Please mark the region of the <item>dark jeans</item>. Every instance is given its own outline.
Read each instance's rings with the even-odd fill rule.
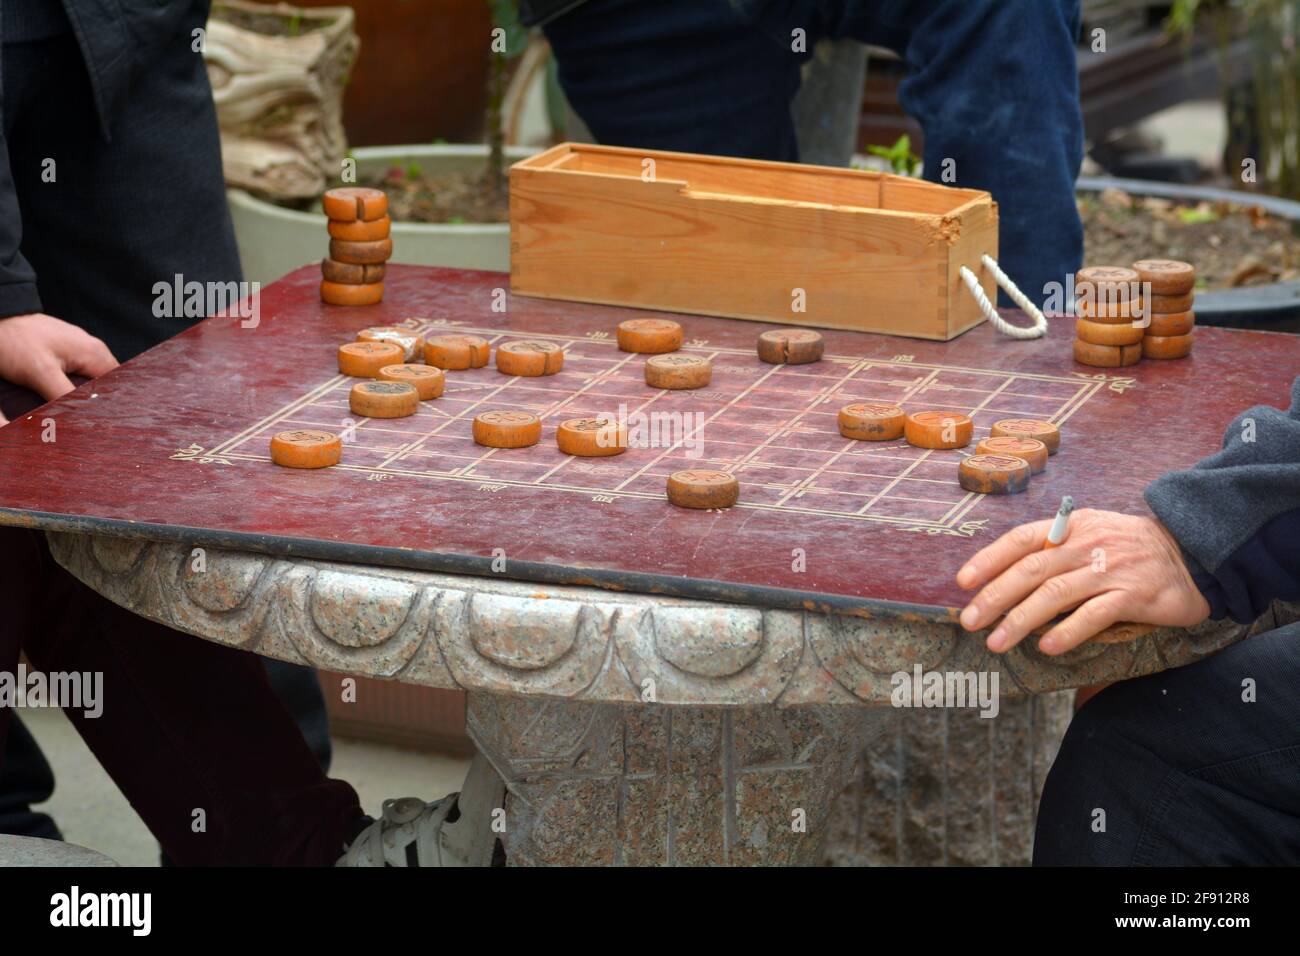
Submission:
[[[1192,665],[1110,686],[1088,701],[1074,718],[1047,779],[1040,805],[1034,849],[1034,865],[1190,866],[1195,865],[1300,865],[1300,622],[1262,633]],[[1247,679],[1255,684],[1255,702],[1243,701]],[[1104,812],[1105,832],[1095,830],[1100,811]]]
[[[851,38],[897,51],[911,69],[899,92],[902,106],[923,126],[925,175],[938,181],[948,159],[955,163],[956,186],[988,190],[1000,206],[1000,264],[1030,297],[1041,301],[1046,283],[1062,282],[1082,264],[1082,229],[1072,193],[1083,151],[1075,46],[1080,14],[1077,0],[641,0],[592,0],[547,24],[544,30],[557,56],[560,80],[569,100],[600,143],[790,161],[799,158],[790,105],[800,83],[800,68],[810,54],[792,52],[792,29],[806,30],[808,52],[819,38]]]
[[[362,817],[355,791],[345,782],[327,779],[285,707],[273,693],[261,660],[255,655],[213,644],[143,619],[92,591],[55,563],[41,533],[4,527],[0,532],[0,578],[6,589],[6,622],[0,633],[0,671],[14,672],[22,650],[35,668],[47,672],[101,672],[104,708],[99,718],[87,718],[80,708],[66,709],[69,719],[174,862],[181,865],[257,864],[276,865],[327,865],[335,861]],[[3,745],[9,711],[0,709],[0,749]],[[202,832],[195,831],[196,810],[205,818]]]

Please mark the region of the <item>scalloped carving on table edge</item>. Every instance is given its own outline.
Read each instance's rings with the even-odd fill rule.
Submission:
[[[55,559],[87,586],[140,615],[206,639],[284,659],[427,686],[534,697],[639,704],[642,690],[630,669],[611,666],[616,656],[625,664],[656,647],[655,608],[700,609],[716,615],[719,607],[761,615],[763,632],[789,631],[785,618],[801,614],[800,645],[794,655],[759,653],[733,673],[693,673],[656,652],[658,670],[674,677],[658,686],[654,703],[666,705],[750,706],[839,704],[889,705],[891,672],[874,672],[861,658],[872,649],[855,646],[854,632],[878,643],[880,630],[897,633],[908,630],[868,619],[604,591],[595,589],[271,557],[247,552],[209,550],[208,562],[256,562],[258,569],[248,600],[228,611],[214,612],[198,604],[180,582],[191,553],[187,546],[161,542],[127,543],[135,552],[129,562],[111,562],[124,570],[108,568],[99,554],[115,545],[84,534],[47,532]],[[982,650],[984,635],[955,631],[954,641],[928,639],[936,660],[923,652],[913,659],[925,669],[995,667],[1003,673],[1002,696],[1015,697],[1129,678],[1192,662],[1244,637],[1247,626],[1209,624],[1190,632],[1157,628],[1128,643],[1090,644],[1055,659],[1023,645],[999,659]],[[545,667],[515,671],[482,655],[467,631],[441,632],[435,606],[458,595],[464,600],[476,595],[513,599],[542,596],[583,605],[578,626],[587,630],[588,653],[600,652],[601,666],[594,673],[590,664],[573,672],[572,650]],[[421,627],[400,627],[400,647],[391,639],[363,648],[339,645],[316,629],[308,607],[297,604],[295,590],[308,596],[323,569],[335,580],[393,578],[415,587]],[[812,636],[826,631],[828,622],[835,637],[833,655]],[[761,699],[749,700],[745,691],[765,686]]]

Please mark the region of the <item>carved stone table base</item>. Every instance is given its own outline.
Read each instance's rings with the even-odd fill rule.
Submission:
[[[192,548],[182,543],[50,532],[54,558],[80,580],[124,607],[185,632],[264,655],[344,672],[470,692],[469,732],[507,786],[502,841],[511,864],[619,864],[1022,863],[1029,861],[1036,798],[1070,714],[1070,687],[1124,679],[1189,663],[1247,635],[1248,627],[1210,622],[1187,630],[1161,629],[1124,643],[1090,643],[1057,658],[1045,657],[1029,639],[1005,655],[988,655],[981,635],[967,635],[949,618],[884,613],[863,617],[759,608],[608,591]],[[893,674],[914,669],[998,675],[1002,697],[999,717],[981,720],[973,710],[896,710],[890,707]]]
[[[488,694],[470,694],[467,726],[473,740],[507,783],[506,830],[502,838],[510,865],[814,865],[823,861],[831,806],[850,779],[867,736],[887,725],[889,710],[826,707],[725,709],[535,701]]]
[[[970,711],[818,708],[736,710],[541,702],[471,693],[468,728],[480,751],[506,782],[504,847],[509,865],[1024,865],[1030,863],[1038,797],[1072,710],[1072,692],[1059,692],[1004,703],[997,718],[982,719]]]
[[[856,776],[837,799],[832,816],[827,860],[836,865],[1027,865],[1031,859],[1037,806],[1042,786],[1073,712],[1073,691],[1062,691],[1024,699],[1002,700],[998,716],[984,720],[970,710],[887,710],[882,731],[867,743]]]

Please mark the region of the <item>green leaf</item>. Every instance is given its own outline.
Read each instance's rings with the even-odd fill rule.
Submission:
[[[1212,209],[1181,208],[1176,211],[1181,222],[1188,225],[1217,222],[1222,217]]]
[[[893,173],[908,176],[915,176],[922,160],[911,151],[910,137],[904,133],[894,144],[888,147],[873,145],[867,147],[870,154],[889,159]]]

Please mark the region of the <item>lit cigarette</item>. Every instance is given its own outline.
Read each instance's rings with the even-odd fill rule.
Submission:
[[[1068,534],[1068,526],[1069,518],[1074,506],[1072,496],[1064,496],[1049,531],[1043,549],[1049,549],[1057,547],[1064,542]]]

